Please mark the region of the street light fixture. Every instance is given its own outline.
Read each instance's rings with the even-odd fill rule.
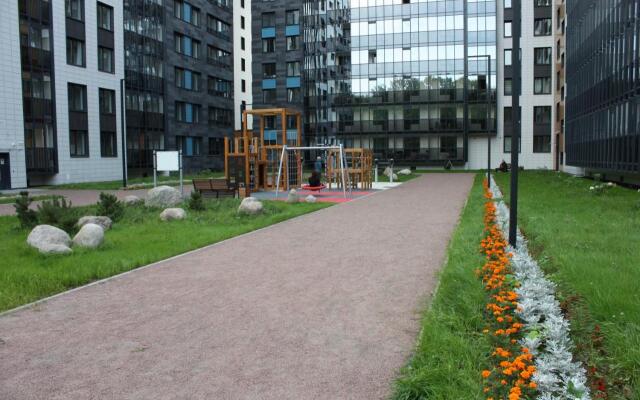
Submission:
[[[490,182],[491,176],[491,135],[490,133],[491,129],[490,125],[491,109],[491,55],[477,55],[473,56],[468,56],[468,58],[487,58],[487,90],[486,94],[487,104],[486,112],[487,130],[487,181]]]

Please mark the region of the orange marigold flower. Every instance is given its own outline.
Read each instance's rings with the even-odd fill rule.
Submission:
[[[487,370],[483,370],[482,373],[482,377],[486,379],[487,378],[491,375],[491,371]]]

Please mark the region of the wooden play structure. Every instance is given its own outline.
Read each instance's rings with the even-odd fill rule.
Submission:
[[[302,147],[301,112],[291,109],[281,108],[245,110],[242,115],[243,130],[235,134],[233,138],[225,138],[224,148],[225,162],[225,178],[236,182],[240,196],[245,197],[256,191],[273,190],[277,188],[300,188],[305,184],[303,174],[303,151],[316,151],[319,147]],[[369,149],[352,148],[346,149],[334,145],[331,150],[323,150],[325,169],[323,176],[329,189],[333,187],[348,189],[372,189],[373,152]],[[253,131],[246,128],[249,115],[253,117]],[[294,151],[282,151],[286,148],[293,148]],[[347,178],[343,180],[343,168]],[[344,160],[340,160],[340,150]]]

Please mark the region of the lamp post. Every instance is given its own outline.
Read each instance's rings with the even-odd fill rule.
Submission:
[[[486,111],[487,129],[487,180],[490,184],[491,174],[491,137],[490,133],[491,129],[490,127],[491,105],[491,55],[477,55],[473,56],[469,56],[468,58],[487,58],[487,91],[486,95],[487,105]]]
[[[516,55],[513,60],[512,116],[513,130],[511,148],[510,197],[509,243],[512,247],[517,248],[517,224],[518,202],[518,182],[519,162],[520,140],[520,131],[521,127],[520,118],[521,67],[521,53],[520,49],[521,23],[521,0],[513,0],[512,5],[513,12],[512,31],[512,53]]]
[[[121,132],[122,164],[123,187],[127,188],[127,164],[126,141],[126,122],[125,89],[125,79],[120,79],[121,97]]]

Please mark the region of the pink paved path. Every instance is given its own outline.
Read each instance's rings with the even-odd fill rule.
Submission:
[[[419,329],[419,311],[436,285],[435,275],[443,262],[446,246],[472,183],[473,174],[429,174],[397,188],[310,214],[51,299],[45,303],[0,317],[0,399],[381,399],[389,395],[394,378],[413,350]]]

